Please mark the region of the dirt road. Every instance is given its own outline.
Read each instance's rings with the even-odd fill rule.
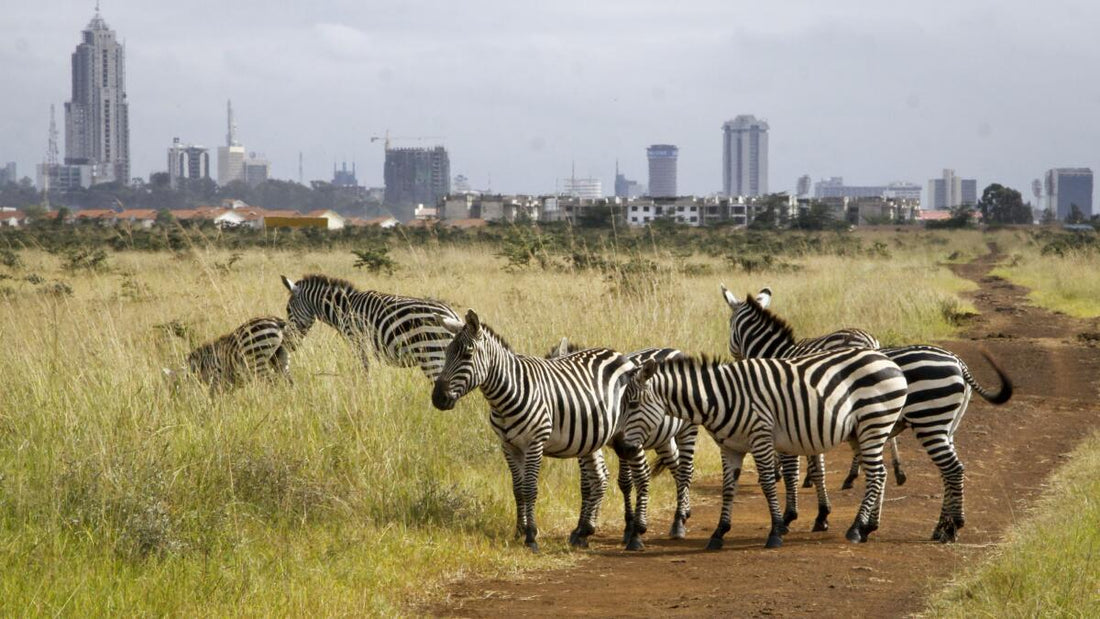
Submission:
[[[1016,381],[1016,395],[1008,405],[993,408],[975,395],[956,438],[966,471],[966,524],[956,545],[943,545],[929,540],[940,509],[942,488],[938,472],[910,433],[900,439],[909,479],[900,489],[890,479],[882,525],[867,544],[852,545],[842,538],[862,496],[862,479],[854,490],[839,491],[848,452],[838,452],[829,459],[829,485],[834,509],[829,533],[810,533],[815,500],[810,490],[801,495],[802,518],[794,523],[780,550],[763,549],[767,525],[763,496],[751,475],[741,484],[725,549],[714,553],[701,550],[716,523],[720,501],[720,478],[698,479],[688,540],[663,540],[669,509],[653,508],[645,553],[621,552],[614,530],[595,536],[590,559],[573,568],[532,574],[518,580],[472,580],[455,584],[442,604],[420,610],[434,614],[472,617],[514,615],[662,615],[901,616],[921,609],[927,594],[990,549],[1040,492],[1044,482],[1076,442],[1098,426],[1096,401],[1100,361],[1100,349],[1089,345],[1100,331],[1098,320],[1082,321],[1027,306],[1026,290],[987,275],[998,257],[994,254],[955,268],[959,275],[979,282],[981,289],[971,296],[982,315],[969,321],[962,340],[941,343],[964,358],[981,382],[994,387],[997,380],[978,352],[985,348]],[[618,505],[611,489],[606,509]]]

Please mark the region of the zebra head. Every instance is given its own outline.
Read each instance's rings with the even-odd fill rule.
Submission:
[[[729,324],[729,351],[735,357],[746,357],[750,351],[746,351],[746,343],[755,342],[769,336],[765,333],[769,325],[764,321],[760,320],[758,309],[766,309],[770,304],[772,293],[771,289],[766,287],[759,292],[755,299],[755,305],[739,299],[721,283],[721,288],[724,299],[732,311]]]
[[[657,362],[649,358],[642,366],[633,372],[624,392],[622,418],[620,425],[622,429],[622,438],[616,441],[616,452],[621,446],[626,456],[636,455],[643,448],[643,441],[654,432],[665,416],[665,408],[656,395],[652,386],[649,382],[657,370]]]
[[[290,291],[290,297],[287,306],[287,314],[291,329],[294,334],[294,340],[305,336],[311,328],[316,316],[316,312],[307,294],[301,286],[290,280],[285,276],[281,276],[283,284]]]
[[[485,349],[485,334],[477,314],[471,308],[467,313],[465,322],[446,317],[440,317],[441,325],[454,336],[445,353],[445,362],[440,374],[436,379],[432,395],[433,406],[441,410],[451,410],[456,402],[484,381],[488,373],[488,361]]]

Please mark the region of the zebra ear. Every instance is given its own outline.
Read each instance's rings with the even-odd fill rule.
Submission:
[[[461,331],[465,324],[463,321],[447,317],[440,317],[440,325],[453,335],[457,334]]]
[[[569,355],[569,343],[567,337],[563,337],[560,342],[555,355],[557,357],[563,357]]]
[[[281,275],[281,279],[284,285],[291,293],[295,293],[297,287],[295,283],[287,278],[285,275]]]
[[[643,385],[654,375],[657,368],[657,363],[652,359],[647,359],[634,377],[638,385]]]
[[[762,308],[768,308],[772,297],[772,292],[770,288],[766,287],[762,288],[756,297],[756,300]]]
[[[733,293],[728,290],[724,284],[720,284],[724,299],[730,307],[732,309],[736,309],[743,303],[738,300]]]
[[[481,327],[480,319],[474,310],[471,307],[466,314],[466,325],[469,327],[471,336],[476,337],[480,335]]]

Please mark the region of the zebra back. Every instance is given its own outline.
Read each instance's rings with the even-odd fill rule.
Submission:
[[[439,374],[444,363],[446,346],[451,342],[451,335],[441,324],[441,319],[459,320],[458,315],[447,305],[436,300],[370,291],[361,291],[348,281],[321,275],[307,275],[297,282],[284,281],[291,292],[287,311],[296,331],[301,334],[307,333],[315,318],[337,329],[364,354],[369,350],[390,364],[405,367],[418,366],[428,378],[434,380]]]
[[[190,370],[203,381],[212,385],[222,382],[233,385],[246,377],[272,369],[282,369],[274,366],[276,357],[285,357],[285,351],[280,353],[286,339],[287,322],[279,318],[267,316],[250,319],[230,333],[195,348],[188,356],[187,363]]]

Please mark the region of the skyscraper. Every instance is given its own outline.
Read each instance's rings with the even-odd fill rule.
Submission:
[[[796,189],[796,197],[808,197],[811,190],[812,178],[808,175],[803,175],[798,178]]]
[[[723,124],[723,193],[728,196],[759,196],[768,193],[768,123],[751,115],[739,115],[734,119]]]
[[[180,179],[196,180],[210,177],[209,149],[201,146],[180,143],[179,138],[173,138],[173,144],[168,150],[168,168],[170,184],[173,188],[178,188]]]
[[[976,205],[978,200],[977,196],[976,179],[963,179],[957,176],[953,169],[944,169],[942,178],[929,180],[927,187],[927,198],[922,204],[922,210],[948,210],[963,205]]]
[[[116,36],[100,15],[97,7],[95,14],[82,34],[82,40],[72,55],[72,98],[65,105],[65,164],[91,166],[91,175],[95,183],[118,181],[125,183],[130,181],[128,105],[125,89],[125,47],[116,41]]]
[[[385,151],[384,174],[385,191],[384,204],[392,209],[395,217],[402,221],[412,219],[414,207],[419,203],[429,207],[435,207],[441,197],[450,192],[450,173],[448,152],[441,146],[433,148],[389,148]]]
[[[244,146],[237,140],[236,129],[231,101],[227,101],[227,123],[226,146],[218,147],[218,170],[217,181],[219,185],[224,186],[233,181],[245,181],[244,161],[246,152]]]
[[[1065,221],[1071,214],[1075,205],[1086,220],[1092,217],[1093,211],[1092,205],[1093,177],[1091,168],[1057,168],[1047,171],[1045,180],[1048,203],[1047,207],[1055,214],[1058,220]]]
[[[649,196],[654,197],[677,197],[677,169],[678,149],[675,145],[663,144],[655,144],[647,148],[647,152],[649,171]]]

